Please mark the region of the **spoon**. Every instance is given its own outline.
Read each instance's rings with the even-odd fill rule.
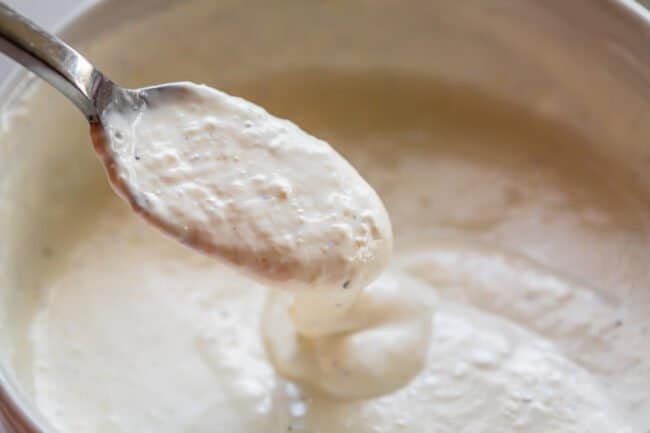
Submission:
[[[310,135],[291,122],[273,116],[257,105],[206,86],[189,83],[173,83],[137,89],[127,89],[119,86],[63,41],[41,29],[4,4],[0,2],[0,49],[51,84],[75,104],[91,124],[91,135],[96,151],[103,162],[114,190],[150,223],[182,243],[231,265],[265,284],[286,289],[320,289],[353,292],[364,286],[377,276],[390,257],[392,236],[388,215],[377,194],[348,162],[325,142]]]
[[[75,50],[60,39],[44,30],[2,2],[0,2],[0,50],[52,85],[76,105],[92,125],[101,122],[102,114],[109,104],[114,104],[131,109],[146,99],[149,92],[158,92],[175,91],[176,85],[170,84],[137,89],[127,89],[121,87],[111,80]]]

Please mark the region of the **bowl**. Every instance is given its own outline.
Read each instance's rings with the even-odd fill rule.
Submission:
[[[154,83],[187,80],[204,83],[250,99],[309,128],[314,123],[309,110],[301,111],[295,103],[332,105],[328,113],[336,117],[338,104],[361,87],[353,84],[374,80],[373,91],[361,96],[378,104],[389,100],[424,105],[430,97],[443,120],[448,113],[466,113],[468,127],[513,120],[501,107],[532,121],[511,124],[513,129],[534,136],[542,125],[551,126],[557,137],[553,152],[581,151],[610,165],[612,175],[644,198],[650,197],[650,121],[650,13],[630,0],[519,0],[412,0],[406,3],[393,0],[360,0],[324,2],[245,0],[146,0],[135,2],[106,0],[89,8],[65,27],[60,34],[115,80],[127,87],[140,87]],[[95,190],[109,192],[89,142],[85,149],[65,144],[82,141],[88,129],[82,116],[58,94],[22,71],[3,87],[0,112],[0,258],[0,419],[8,432],[49,432],[54,430],[38,412],[29,396],[29,380],[20,359],[26,342],[14,341],[12,335],[28,335],[29,301],[45,272],[30,272],[35,262],[41,270],[52,251],[38,240],[62,228],[71,212],[94,212]],[[417,82],[434,83],[439,90],[425,97],[417,93]],[[33,216],[36,205],[49,202],[48,212]],[[376,122],[382,119],[359,115],[354,122]],[[312,84],[317,81],[330,92],[314,92]]]

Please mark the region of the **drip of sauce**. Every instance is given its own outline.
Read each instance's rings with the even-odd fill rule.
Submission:
[[[334,306],[334,314],[329,313],[330,308],[319,311],[320,306],[336,301],[328,297],[321,299],[310,296],[306,299],[291,300],[290,296],[278,292],[271,294],[263,318],[263,334],[270,359],[280,374],[299,383],[308,385],[328,395],[344,399],[357,399],[373,397],[389,393],[400,388],[413,379],[425,366],[432,333],[432,310],[435,303],[434,292],[422,283],[399,274],[385,273],[359,293],[350,305],[340,304]]]

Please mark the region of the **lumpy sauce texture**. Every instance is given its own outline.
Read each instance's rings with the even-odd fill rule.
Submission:
[[[266,283],[288,290],[337,292],[343,289],[357,290],[373,280],[386,264],[391,254],[392,236],[389,218],[379,197],[350,164],[325,142],[305,132],[290,121],[273,116],[257,105],[206,86],[189,83],[175,83],[165,88],[144,91],[146,102],[134,108],[111,104],[101,116],[106,138],[97,145],[109,168],[109,173],[117,191],[128,198],[135,210],[182,242],[223,260]]]
[[[427,289],[400,279],[370,284],[386,266],[392,251],[392,234],[389,218],[379,197],[350,164],[325,142],[310,135],[289,121],[275,117],[257,105],[203,85],[180,83],[144,91],[145,103],[135,108],[110,105],[102,115],[102,131],[92,130],[96,148],[108,168],[109,178],[120,195],[127,198],[134,210],[183,243],[235,267],[272,288],[285,292],[284,301],[271,303],[264,327],[269,355],[279,373],[335,397],[351,398],[370,397],[394,391],[409,382],[422,368],[429,343],[433,302],[427,298]]]
[[[328,71],[267,76],[261,82],[244,82],[230,90],[263,104],[271,112],[296,121],[308,132],[331,142],[378,192],[391,216],[395,240],[393,259],[383,274],[359,294],[401,303],[414,314],[402,316],[369,301],[350,310],[359,312],[335,323],[345,325],[341,335],[321,336],[317,328],[304,327],[312,341],[297,337],[291,324],[300,319],[281,293],[164,237],[138,218],[100,182],[88,187],[89,202],[64,198],[69,204],[45,239],[57,247],[32,273],[41,276],[31,299],[25,333],[16,333],[12,356],[24,386],[48,420],[65,432],[646,432],[650,421],[650,295],[642,282],[647,281],[648,211],[635,192],[624,187],[613,168],[590,155],[587,142],[560,127],[515,110],[488,95],[416,77]],[[395,391],[380,392],[393,383],[372,382],[382,359],[408,365],[421,355],[416,375]],[[359,390],[358,378],[381,385],[368,394],[348,396]],[[410,338],[417,331],[428,338],[426,353]],[[455,110],[443,110],[449,101],[463,101]],[[314,92],[291,92],[297,82]],[[418,295],[395,299],[396,289]],[[436,314],[417,316],[436,303]],[[383,347],[384,357],[374,357],[373,347]],[[41,205],[44,213],[50,212],[46,199]],[[20,131],[22,121],[18,116],[14,129]],[[373,338],[382,338],[382,346],[372,344]]]

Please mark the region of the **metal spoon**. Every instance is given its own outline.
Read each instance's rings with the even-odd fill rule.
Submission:
[[[178,86],[174,84],[161,85],[139,89],[125,89],[116,84],[75,50],[57,37],[47,32],[2,2],[0,2],[0,50],[52,85],[76,105],[92,125],[101,121],[102,114],[109,104],[126,109],[135,109],[146,99],[149,92],[177,91]]]
[[[134,210],[139,213],[151,223],[179,239],[178,233],[168,227],[168,222],[151,216],[142,211],[136,196],[137,192],[126,187],[117,174],[118,167],[109,150],[109,144],[103,126],[102,117],[108,108],[113,112],[139,111],[154,94],[159,99],[181,97],[186,90],[182,83],[172,83],[137,89],[127,89],[121,87],[111,80],[75,50],[60,39],[41,28],[2,2],[0,2],[0,50],[48,82],[75,104],[87,119],[91,127],[91,136],[96,152],[105,165],[111,184],[116,192],[131,204]],[[194,247],[201,249],[200,240],[196,240]]]
[[[132,191],[124,185],[117,175],[118,166],[108,149],[109,145],[103,126],[103,116],[108,108],[113,112],[139,111],[154,95],[158,100],[167,98],[172,99],[181,97],[187,91],[183,83],[171,83],[136,89],[123,88],[111,80],[80,54],[65,42],[36,25],[27,18],[0,1],[0,52],[4,53],[49,83],[74,103],[87,119],[91,127],[91,136],[96,152],[105,165],[111,184],[116,192],[131,204],[134,210],[142,215],[150,222],[178,239],[179,235],[169,228],[167,222],[150,216],[143,212],[136,197],[137,191]],[[197,239],[195,247],[202,250]]]

